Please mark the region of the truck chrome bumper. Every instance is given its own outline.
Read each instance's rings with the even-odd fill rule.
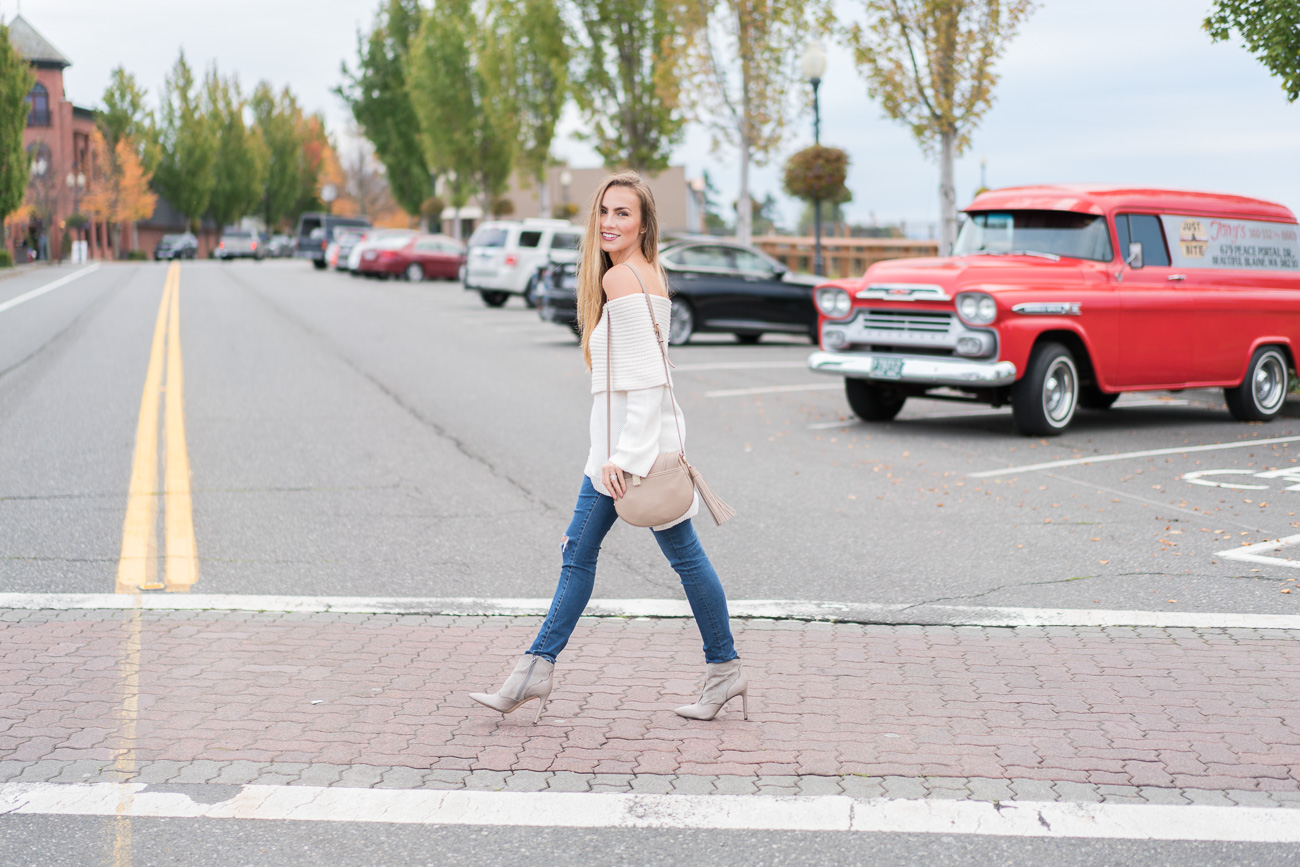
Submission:
[[[1009,386],[1018,377],[1015,365],[1008,361],[987,362],[963,359],[854,352],[836,352],[816,351],[809,356],[808,365],[812,371],[882,382],[902,382],[914,384],[941,386]],[[880,374],[877,359],[902,361],[901,370],[894,376]]]

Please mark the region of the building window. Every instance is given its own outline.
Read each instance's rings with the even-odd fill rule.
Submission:
[[[48,90],[38,81],[32,88],[25,100],[29,107],[29,112],[27,122],[27,126],[49,126],[51,122],[50,115]]]

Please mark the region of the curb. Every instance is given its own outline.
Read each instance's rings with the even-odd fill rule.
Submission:
[[[1300,630],[1300,615],[1219,612],[1215,613],[1081,609],[1043,609],[915,604],[850,603],[794,600],[731,600],[728,607],[731,619],[892,626],[911,626],[1029,628],[1033,627],[1243,629]],[[0,610],[74,611],[79,610],[215,611],[275,614],[394,615],[466,617],[545,617],[551,599],[506,598],[334,597],[198,594],[46,594],[0,593]],[[583,616],[596,619],[685,619],[693,616],[686,601],[670,599],[591,599]]]

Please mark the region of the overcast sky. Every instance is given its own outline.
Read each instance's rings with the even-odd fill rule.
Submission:
[[[1300,211],[1300,104],[1288,104],[1278,82],[1237,43],[1211,44],[1200,26],[1210,0],[1043,0],[1001,62],[996,104],[973,135],[974,146],[957,163],[958,201],[964,205],[979,183],[980,157],[986,156],[989,186],[1044,182],[1108,182],[1212,190],[1269,198]],[[380,0],[226,0],[212,5],[165,0],[0,0],[0,13],[7,21],[17,10],[74,63],[65,75],[68,94],[78,105],[97,105],[114,66],[125,65],[155,96],[181,46],[196,68],[215,62],[249,86],[262,79],[291,86],[308,110],[323,111],[333,132],[343,133],[348,111],[330,91],[340,81],[339,62],[355,60],[357,28],[368,28]],[[832,44],[822,87],[822,142],[847,149],[852,159],[850,219],[908,222],[911,229],[926,229],[937,219],[937,166],[923,157],[907,129],[883,117],[845,50]],[[692,177],[707,169],[727,202],[734,200],[738,183],[735,154],[711,154],[707,132],[693,129],[674,155]],[[811,117],[804,116],[791,129],[782,155],[754,174],[754,192],[780,194],[780,165],[788,154],[811,143]],[[588,147],[563,134],[554,151],[579,166],[599,162]],[[571,112],[562,126],[565,133],[576,131],[580,123]],[[850,16],[860,4],[839,0],[840,13]],[[792,218],[798,209],[787,201],[784,211]]]

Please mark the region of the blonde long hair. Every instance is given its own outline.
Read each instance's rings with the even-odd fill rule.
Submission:
[[[577,316],[586,368],[591,369],[590,339],[592,331],[600,320],[605,300],[602,277],[613,266],[610,257],[600,249],[600,207],[606,192],[612,187],[625,187],[636,193],[640,202],[642,235],[641,252],[649,264],[655,269],[664,288],[668,287],[667,280],[658,256],[659,228],[654,198],[650,188],[636,172],[624,171],[608,177],[596,190],[590,202],[587,226],[579,247],[580,261],[576,287]]]

